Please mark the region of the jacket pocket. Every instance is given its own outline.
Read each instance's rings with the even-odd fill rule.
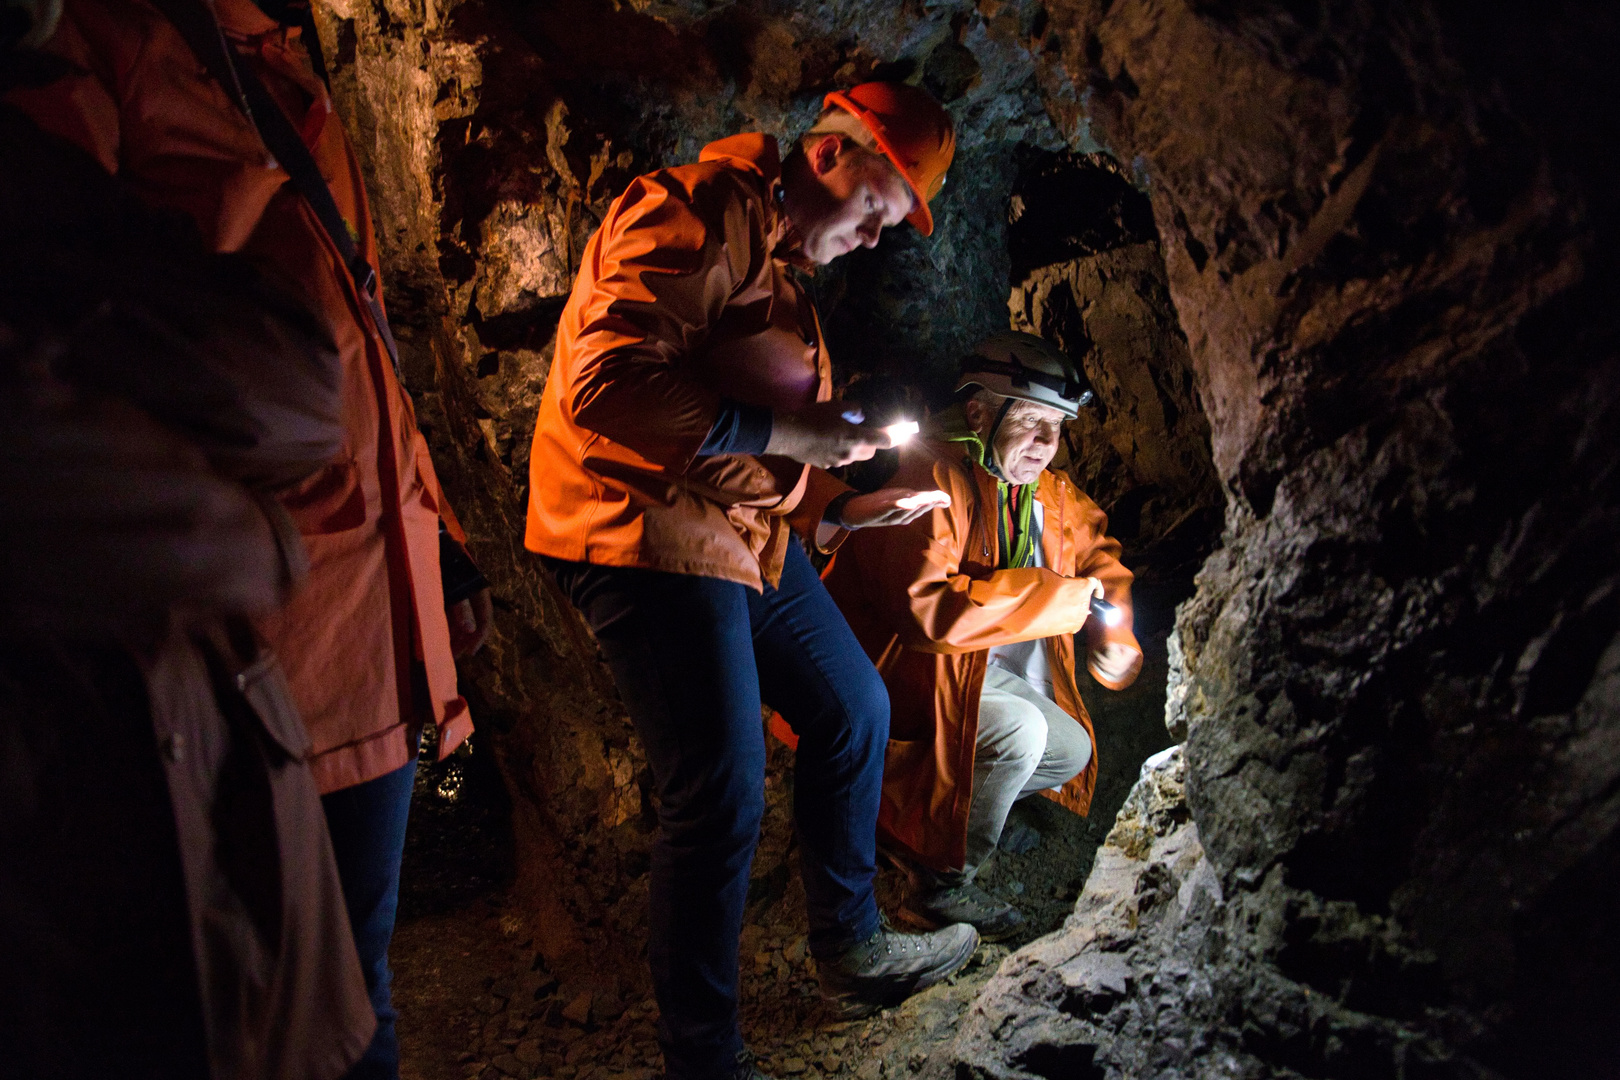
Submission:
[[[278,496],[280,503],[305,536],[335,533],[358,528],[366,523],[367,511],[358,466],[351,460],[339,460],[330,464],[297,487]]]

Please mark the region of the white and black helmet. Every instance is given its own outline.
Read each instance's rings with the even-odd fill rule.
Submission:
[[[961,375],[956,389],[959,395],[969,387],[980,387],[1007,398],[1031,401],[1057,409],[1070,418],[1078,417],[1079,409],[1094,400],[1093,389],[1085,376],[1067,356],[1036,335],[1006,330],[988,338],[961,362]]]

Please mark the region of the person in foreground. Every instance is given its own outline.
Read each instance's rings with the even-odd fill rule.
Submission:
[[[879,825],[883,844],[907,873],[910,887],[901,912],[906,921],[925,926],[969,922],[992,941],[1022,930],[1022,913],[973,883],[975,874],[996,848],[1013,802],[1038,792],[1081,814],[1088,812],[1096,777],[1095,735],[1075,685],[1075,635],[1083,631],[1088,668],[1102,685],[1121,690],[1135,680],[1143,657],[1132,631],[1130,585],[1133,575],[1119,562],[1120,545],[1105,534],[1106,516],[1065,475],[1049,470],[1065,422],[1093,395],[1069,359],[1033,335],[1008,332],[987,340],[962,365],[957,405],[939,416],[925,439],[904,449],[894,483],[942,489],[951,502],[902,527],[857,534],[838,551],[825,584],[888,685],[893,710]]]
[[[304,544],[274,494],[322,470],[342,446],[339,356],[326,327],[274,273],[241,256],[212,254],[186,220],[152,210],[88,155],[0,105],[0,396],[0,778],[0,1080],[340,1080],[372,1041],[376,1024],[352,938],[316,783],[305,757],[310,745],[275,657],[249,623],[285,603],[307,571]],[[57,65],[0,36],[0,84],[54,76]],[[40,3],[22,26],[49,28],[54,9]]]
[[[241,254],[284,277],[333,335],[341,367],[342,446],[319,470],[275,494],[309,556],[307,576],[285,604],[260,615],[256,625],[280,658],[294,702],[311,739],[310,758],[376,1023],[372,1044],[351,1074],[354,1080],[396,1080],[399,1054],[387,956],[395,918],[406,825],[421,733],[432,726],[441,760],[472,732],[471,711],[458,693],[455,657],[477,649],[488,631],[492,604],[478,576],[465,596],[446,591],[446,569],[464,561],[463,535],[443,495],[399,373],[378,279],[381,266],[360,166],[309,51],[316,43],[271,19],[250,0],[63,0],[54,31],[40,49],[60,65],[60,77],[6,95],[42,129],[77,144],[155,208],[183,213],[213,251]],[[270,151],[279,130],[289,139]]]
[[[940,492],[892,488],[858,496],[822,470],[868,458],[891,441],[847,405],[831,401],[830,365],[814,307],[788,267],[824,264],[907,220],[925,234],[933,229],[928,200],[942,184],[955,144],[949,117],[925,92],[901,84],[869,83],[827,97],[827,112],[783,161],[771,136],[745,133],[708,145],[697,164],[661,170],[632,181],[592,239],[564,314],[534,438],[526,545],[541,556],[596,633],[651,762],[660,810],[651,873],[649,956],[660,1013],[659,1037],[669,1076],[683,1080],[756,1076],[737,1023],[739,934],[762,813],[765,755],[761,700],[780,712],[799,737],[794,802],[813,953],[823,990],[851,1016],[869,1012],[952,974],[970,959],[979,937],[965,924],[924,935],[897,934],[881,922],[873,893],[877,811],[889,712],[886,691],[792,535],[831,551],[849,531],[904,522],[944,503]]]

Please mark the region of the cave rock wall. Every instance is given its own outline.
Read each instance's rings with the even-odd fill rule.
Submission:
[[[1225,536],[1180,613],[1169,723],[1187,734],[1185,796],[1201,857],[1219,888],[1193,890],[1189,868],[1140,852],[1133,886],[1142,918],[1111,945],[1085,941],[1086,926],[1013,962],[966,1026],[952,1062],[959,1076],[1616,1076],[1620,949],[1612,907],[1620,848],[1620,590],[1616,562],[1620,412],[1612,199],[1616,106],[1603,60],[1615,44],[1615,15],[1599,5],[1557,4],[1527,23],[1498,5],[1055,0],[1048,6],[1082,130],[1145,178],[1227,497]],[[1094,884],[1117,893],[1117,869],[1100,860]],[[1180,888],[1184,904],[1147,902]]]
[[[1018,990],[975,1007],[949,1068],[999,1076],[1598,1076],[1615,1061],[1608,1038],[1620,961],[1611,901],[1620,871],[1620,591],[1614,555],[1620,535],[1620,392],[1614,288],[1616,100],[1607,64],[1620,36],[1606,5],[1568,0],[1535,11],[1441,0],[1062,0],[931,4],[465,1],[331,0],[319,9],[339,96],[371,176],[406,369],[450,492],[503,602],[496,645],[466,675],[513,789],[530,904],[552,951],[609,971],[635,933],[647,829],[637,748],[584,630],[520,546],[527,446],[559,308],[585,239],[627,178],[746,127],[789,135],[812,117],[825,90],[875,75],[915,77],[948,101],[963,137],[933,238],[899,232],[816,281],[841,372],[942,373],[978,336],[1016,321],[1081,349],[1106,406],[1076,444],[1069,466],[1150,544],[1224,501],[1224,537],[1179,616],[1170,726],[1185,735],[1185,821],[1149,814],[1180,846],[1168,861],[1136,846],[1137,935],[1079,980],[1083,1001],[1030,967]],[[1075,230],[1054,249],[1018,221],[1044,221],[1040,180],[1078,192],[1102,170],[1145,192],[1152,222],[1118,185],[1115,239]],[[1043,988],[1066,1026],[1048,1050],[1008,1049]]]

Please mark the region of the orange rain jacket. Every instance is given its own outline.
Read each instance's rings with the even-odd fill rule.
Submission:
[[[1041,543],[1045,567],[997,569],[1000,560],[996,480],[968,457],[962,444],[929,439],[903,449],[894,486],[947,491],[953,503],[907,525],[859,530],[845,543],[824,576],[827,587],[885,681],[891,698],[891,722],[879,822],[880,834],[937,870],[960,869],[964,862],[980,699],[990,648],[1038,638],[1046,640],[1056,703],[1084,726],[1095,747],[1094,730],[1075,686],[1074,612],[1085,588],[1078,578],[1096,577],[1125,618],[1114,628],[1088,618],[1084,627],[1091,650],[1116,641],[1140,650],[1131,628],[1130,573],[1119,561],[1120,544],[1105,535],[1106,515],[1064,475],[1043,471],[1036,492],[1046,514]],[[1082,815],[1089,810],[1098,768],[1095,751],[1085,770],[1051,797]],[[1103,684],[1119,690],[1135,681],[1141,658],[1122,680]]]
[[[151,204],[189,213],[212,249],[260,258],[300,286],[310,307],[324,316],[340,349],[345,443],[337,460],[281,499],[303,536],[310,560],[310,578],[285,609],[262,625],[285,668],[313,744],[311,765],[323,793],[357,784],[404,766],[412,752],[414,731],[430,718],[440,726],[439,753],[445,756],[471,732],[471,717],[457,690],[440,578],[438,530],[441,514],[462,540],[441,492],[408,397],[335,246],[233,100],[208,76],[175,27],[142,0],[67,0],[59,28],[45,48],[72,61],[83,73],[6,96],[41,127],[85,148]],[[248,0],[213,0],[224,33],[299,128],[367,260],[376,266],[377,255],[362,177],[348,140],[294,30],[280,28]],[[412,714],[414,662],[423,664],[432,717]]]
[[[543,395],[533,446],[526,547],[557,559],[713,577],[758,588],[779,581],[790,524],[813,539],[826,505],[847,487],[823,471],[776,456],[731,454],[697,457],[726,400],[788,411],[831,398],[831,369],[813,304],[788,267],[802,260],[796,235],[779,205],[780,163],[774,138],[751,132],[706,146],[698,163],[642,175],[616,200],[583,254],[582,267],[560,321],[553,366]]]

